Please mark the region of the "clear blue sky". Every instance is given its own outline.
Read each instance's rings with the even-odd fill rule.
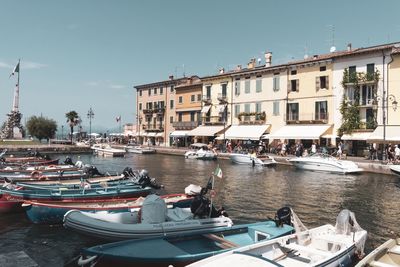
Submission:
[[[335,46],[343,50],[350,41],[356,48],[396,41],[400,41],[400,23],[398,16],[400,1],[394,0],[373,1],[369,0],[288,0],[282,1],[262,0],[252,1],[218,0],[148,0],[144,1],[124,0],[73,0],[69,1],[37,0],[1,0],[0,5],[0,124],[6,119],[6,114],[11,110],[15,78],[9,79],[9,75],[20,57],[21,59],[20,109],[25,119],[33,115],[41,115],[56,120],[59,126],[66,125],[65,113],[75,109],[82,117],[84,125],[88,125],[87,112],[91,106],[96,114],[91,125],[117,129],[116,116],[121,115],[123,124],[135,121],[135,93],[132,86],[167,79],[170,74],[182,76],[184,70],[187,75],[196,74],[202,76],[216,73],[218,68],[232,69],[237,64],[245,65],[251,58],[263,58],[263,51],[273,51],[273,64],[283,63],[289,60],[302,58],[306,50],[309,55],[327,53],[332,43],[332,30],[330,25],[334,25]]]

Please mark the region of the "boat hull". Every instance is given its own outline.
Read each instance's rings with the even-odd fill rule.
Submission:
[[[234,153],[230,155],[230,159],[233,163],[237,164],[241,164],[253,166],[272,166],[276,165],[276,161],[272,158],[269,157],[264,159],[262,158],[254,157],[250,155],[246,154],[238,154]]]
[[[400,176],[400,165],[391,165],[390,168],[391,172],[399,176]]]

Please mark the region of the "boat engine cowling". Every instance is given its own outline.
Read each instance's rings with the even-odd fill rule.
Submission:
[[[291,218],[291,211],[290,207],[282,207],[284,208],[280,208],[276,213],[275,218],[275,222],[277,227],[282,227],[284,223],[285,224],[288,225],[292,225]]]
[[[143,188],[149,186],[155,189],[159,189],[165,187],[162,185],[157,183],[155,179],[156,178],[150,178],[148,171],[144,169],[142,169],[139,173],[139,178],[138,182],[142,187]]]

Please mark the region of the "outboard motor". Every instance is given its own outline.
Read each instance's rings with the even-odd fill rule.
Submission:
[[[221,207],[218,211],[213,205],[212,206],[210,201],[205,195],[208,190],[207,186],[206,188],[202,188],[202,189],[199,195],[196,195],[192,201],[190,209],[193,214],[194,217],[203,218],[207,218],[209,217],[214,218],[222,216],[228,217],[228,215],[225,211],[224,207]],[[210,210],[211,208],[211,212],[210,214]]]
[[[123,174],[126,178],[131,177],[135,177],[135,175],[132,169],[133,168],[127,167],[123,170],[122,174],[123,172]]]
[[[64,161],[64,164],[69,165],[74,165],[73,161],[72,160],[68,155]]]
[[[103,174],[99,172],[97,168],[94,166],[89,165],[85,165],[83,168],[83,172],[89,177],[94,177],[96,175],[102,176]]]
[[[291,211],[290,207],[282,207],[284,208],[280,208],[276,213],[275,218],[275,222],[277,227],[282,227],[284,223],[285,224],[288,225],[292,225],[291,218]]]
[[[159,189],[163,187],[163,185],[158,184],[155,180],[154,178],[150,178],[147,170],[143,169],[139,172],[139,176],[138,185],[139,183],[142,187],[143,188],[147,186],[149,186],[155,189]]]

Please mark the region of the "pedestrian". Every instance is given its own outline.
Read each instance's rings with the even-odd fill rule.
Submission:
[[[342,158],[342,153],[343,153],[342,149],[343,145],[342,142],[339,142],[338,147],[337,154],[337,158],[340,159]]]
[[[286,146],[286,142],[284,142],[281,147],[281,156],[286,156],[286,152],[287,148]]]
[[[313,142],[311,148],[311,154],[315,154],[317,151],[316,144],[317,143]]]
[[[400,160],[400,149],[398,145],[395,145],[395,151],[394,149],[395,155],[395,160],[398,161]]]

